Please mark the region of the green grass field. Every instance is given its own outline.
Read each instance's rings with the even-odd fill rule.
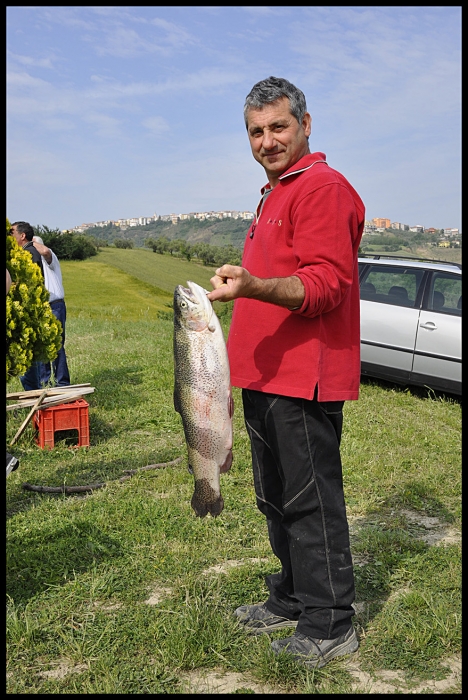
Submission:
[[[127,249],[121,249],[109,247],[101,249],[98,259],[105,264],[123,271],[137,279],[164,290],[172,295],[176,284],[186,284],[187,280],[193,281],[208,289],[212,289],[209,281],[214,273],[214,267],[206,267],[196,261],[189,262],[168,254],[164,255],[156,254],[145,248]]]
[[[460,673],[461,631],[461,402],[451,397],[364,380],[359,401],[346,403],[342,448],[345,486],[357,588],[355,625],[361,642],[359,653],[311,673],[284,658],[273,658],[267,637],[249,637],[234,623],[232,612],[238,605],[266,599],[264,576],[279,569],[270,548],[264,518],[256,509],[247,434],[243,424],[240,391],[234,387],[234,464],[220,479],[226,508],[218,518],[197,519],[190,506],[194,478],[188,473],[182,424],[172,401],[173,370],[171,304],[174,287],[191,279],[209,288],[210,269],[145,250],[104,250],[92,260],[62,263],[68,313],[66,346],[73,383],[90,382],[96,389],[89,397],[91,447],[76,449],[70,431],[62,435],[52,451],[37,448],[31,423],[12,450],[20,459],[20,468],[8,477],[6,487],[7,523],[7,694],[166,694],[212,692],[224,681],[224,693],[360,694],[364,693],[461,693]],[[71,495],[34,493],[21,487],[23,483],[46,486],[107,484],[92,492]],[[7,443],[11,440],[25,416],[25,410],[7,413]],[[180,463],[138,473],[123,482],[124,470],[168,462],[181,457]],[[18,379],[9,383],[8,392],[22,389]],[[221,317],[227,335],[228,315]]]

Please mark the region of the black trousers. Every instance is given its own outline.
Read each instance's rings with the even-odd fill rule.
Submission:
[[[266,605],[271,612],[298,621],[297,631],[314,638],[331,639],[338,637],[350,628],[355,594],[353,569],[343,488],[340,446],[343,417],[343,402],[320,402],[282,396],[244,389],[242,393],[246,426],[250,437],[255,488],[258,508],[266,517],[271,548],[282,564],[281,572],[267,577],[266,582],[270,592]]]

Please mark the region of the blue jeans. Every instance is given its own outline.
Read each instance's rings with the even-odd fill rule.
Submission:
[[[55,386],[70,386],[70,376],[64,347],[65,341],[66,306],[64,300],[58,300],[50,303],[51,309],[54,315],[62,324],[62,345],[57,356],[52,362],[52,367],[55,379]],[[43,386],[49,383],[51,375],[51,363],[40,362],[40,382]]]
[[[19,377],[24,390],[27,391],[33,390],[41,388],[40,373],[40,362],[35,361],[31,366],[25,373],[25,374]]]
[[[325,639],[337,638],[349,630],[354,612],[352,605],[355,596],[354,577],[344,496],[340,450],[343,402],[318,402],[243,389],[244,418],[250,439],[257,506],[266,517],[271,548],[282,564],[281,572],[265,577],[270,593],[266,606],[272,613],[298,621],[297,631],[310,637]]]

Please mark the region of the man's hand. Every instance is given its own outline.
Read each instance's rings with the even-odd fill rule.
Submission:
[[[215,290],[207,295],[209,300],[226,302],[241,297],[254,299],[278,305],[293,310],[300,308],[304,302],[305,292],[303,284],[299,277],[295,276],[280,278],[261,278],[253,276],[245,268],[238,266],[224,265],[216,270],[215,275],[210,281]]]
[[[253,277],[245,268],[226,264],[216,270],[215,275],[210,280],[214,290],[207,295],[211,302],[216,300],[224,302],[230,301],[239,297],[250,297],[249,291],[253,292],[254,281],[258,279]]]

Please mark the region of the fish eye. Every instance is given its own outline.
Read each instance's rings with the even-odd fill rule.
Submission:
[[[188,305],[187,304],[185,301],[181,301],[180,304],[181,307],[184,308]]]

